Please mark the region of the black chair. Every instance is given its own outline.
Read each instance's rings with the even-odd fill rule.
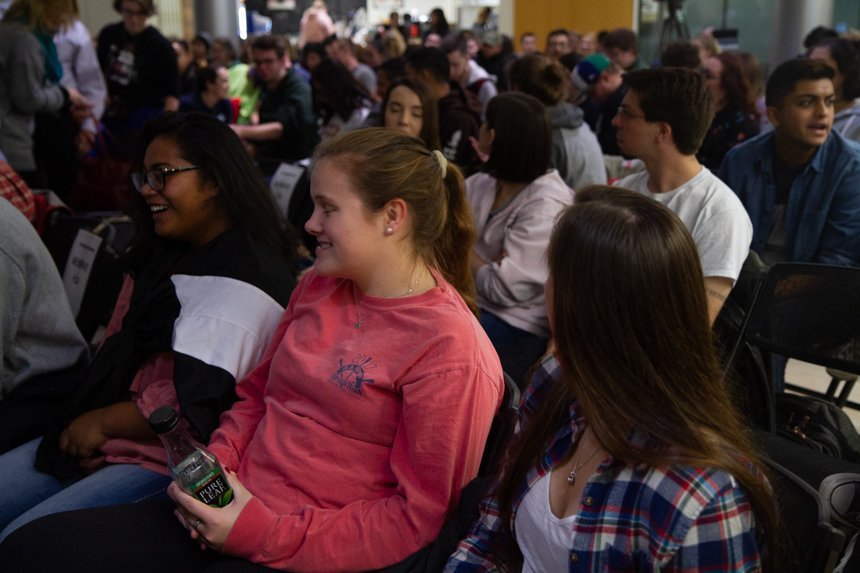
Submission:
[[[520,399],[520,391],[516,383],[509,375],[505,374],[504,379],[505,387],[501,407],[494,417],[487,440],[478,473],[479,477],[494,476],[503,457],[516,424]]]
[[[769,431],[775,431],[775,409],[771,376],[771,358],[769,353],[751,343],[742,336],[747,324],[750,310],[768,269],[755,252],[750,251],[734,287],[714,323],[713,330],[719,353],[725,366],[724,378],[739,409],[753,427]]]
[[[860,269],[803,263],[778,263],[769,269],[757,288],[729,361],[730,367],[742,343],[782,356],[848,372],[860,372]],[[756,435],[771,471],[771,477],[789,540],[787,549],[795,553],[796,560],[786,562],[782,570],[803,573],[826,573],[833,569],[845,544],[847,527],[832,515],[830,498],[825,499],[817,489],[833,473],[860,473],[860,464],[830,456],[810,448],[783,435],[762,431]],[[853,491],[844,488],[840,493],[840,505],[849,507],[853,504],[843,499]],[[777,393],[775,401],[778,405],[793,398]],[[790,390],[803,390],[796,386],[786,384]],[[777,430],[785,425],[780,419]]]
[[[850,373],[860,372],[860,268],[801,263],[778,263],[770,268],[754,300],[744,334],[751,343],[776,354]],[[787,383],[786,389],[825,397],[821,394]]]
[[[76,322],[84,338],[92,344],[98,343],[100,339],[100,329],[107,326],[123,284],[126,268],[123,259],[133,241],[136,229],[131,219],[121,214],[108,215],[97,213],[90,213],[82,216],[60,216],[55,218],[45,230],[42,238],[62,276],[65,272],[71,250],[78,232],[82,230],[88,231],[102,238],[97,254],[88,279],[76,318]]]
[[[780,571],[787,573],[830,573],[838,561],[846,540],[845,533],[832,525],[829,507],[823,503],[818,492],[802,479],[783,466],[769,459],[764,459],[771,472],[772,485],[778,502],[781,517],[786,525],[785,529],[787,536],[786,545],[780,555]]]

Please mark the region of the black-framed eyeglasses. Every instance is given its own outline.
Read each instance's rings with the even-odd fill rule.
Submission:
[[[163,168],[159,168],[146,171],[139,171],[131,174],[131,178],[134,186],[137,191],[141,191],[144,184],[148,184],[154,191],[159,192],[163,190],[165,186],[167,176],[179,173],[199,169],[199,166],[181,166],[183,167]]]

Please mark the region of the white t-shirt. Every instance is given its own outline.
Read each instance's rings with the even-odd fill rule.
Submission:
[[[515,527],[517,543],[523,555],[523,564],[522,573],[562,573],[569,571],[569,556],[573,544],[574,526],[577,514],[561,518],[552,513],[549,501],[549,487],[551,471],[539,479],[524,496],[515,517]]]
[[[690,231],[698,250],[704,277],[724,277],[736,280],[749,251],[752,235],[752,224],[743,205],[730,188],[706,168],[702,167],[699,173],[680,187],[664,193],[651,193],[647,187],[649,176],[647,171],[630,175],[618,181],[615,185],[645,194],[663,204],[675,213]]]

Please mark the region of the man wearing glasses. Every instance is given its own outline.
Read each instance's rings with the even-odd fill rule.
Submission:
[[[255,125],[231,125],[234,131],[249,144],[257,162],[265,175],[272,175],[281,162],[294,162],[309,157],[319,140],[316,122],[312,107],[310,86],[294,72],[284,39],[276,36],[262,36],[254,40],[251,52],[258,80],[263,84],[259,109],[259,123]]]
[[[616,129],[618,144],[623,154],[639,158],[645,164],[645,171],[631,175],[617,182],[618,186],[646,194],[670,208],[686,225],[696,243],[705,280],[710,319],[712,324],[738,277],[749,250],[752,234],[752,225],[744,207],[729,187],[698,162],[695,156],[711,123],[714,113],[714,103],[703,76],[698,72],[677,68],[635,70],[624,75],[623,80],[628,89],[612,123]]]

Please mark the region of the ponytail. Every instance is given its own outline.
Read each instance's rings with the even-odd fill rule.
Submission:
[[[476,235],[470,207],[466,199],[464,178],[460,170],[449,162],[443,178],[443,183],[447,196],[447,219],[441,238],[433,244],[433,258],[437,267],[445,277],[458,291],[472,312],[477,316],[478,312],[476,289],[473,275],[470,268],[470,259]],[[464,255],[464,247],[468,248]]]

